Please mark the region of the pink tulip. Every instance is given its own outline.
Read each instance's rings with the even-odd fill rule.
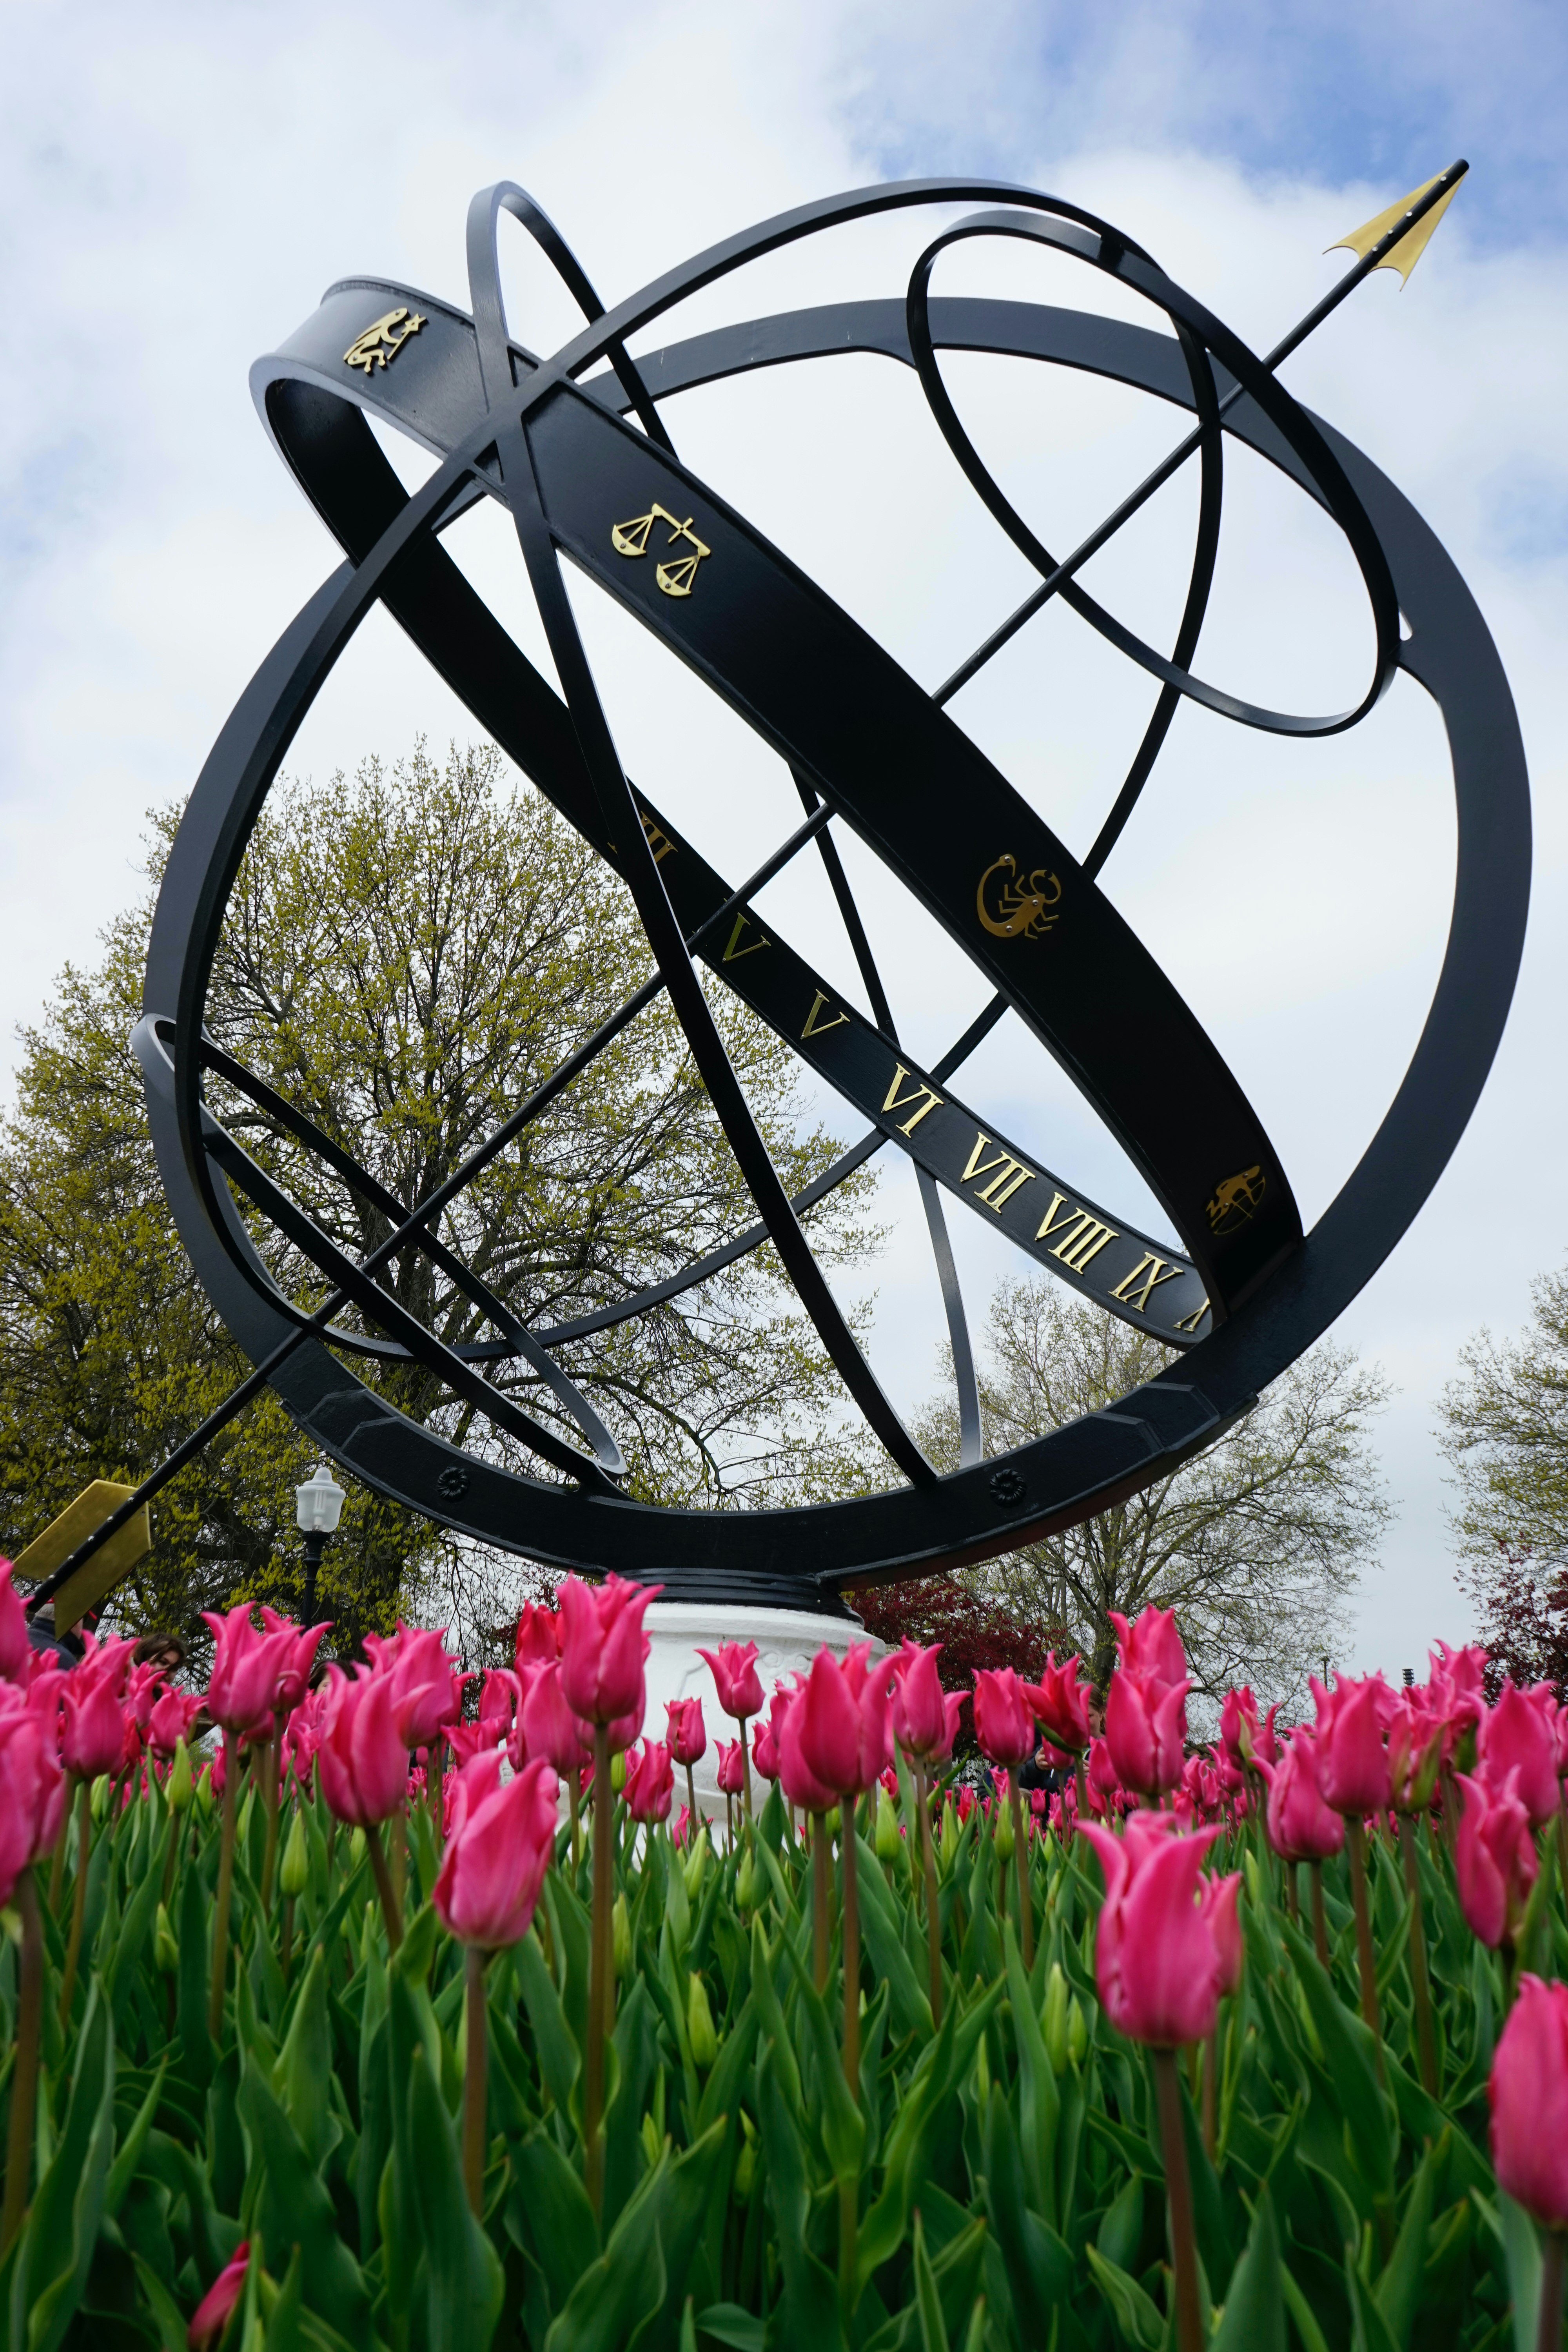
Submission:
[[[1023,1683],[1012,1668],[979,1669],[974,1675],[973,1717],[976,1740],[984,1757],[1006,1768],[1019,1765],[1034,1753],[1037,1741],[1034,1713]]]
[[[1455,1776],[1465,1798],[1455,1841],[1456,1874],[1461,1908],[1473,1933],[1491,1949],[1514,1940],[1539,1870],[1526,1807],[1519,1795],[1516,1772],[1510,1770],[1500,1785],[1462,1774]]]
[[[1105,1711],[1105,1741],[1121,1783],[1152,1798],[1175,1787],[1181,1779],[1184,1756],[1186,1677],[1168,1685],[1152,1676],[1122,1666],[1111,1678]]]
[[[1079,1755],[1088,1748],[1091,1736],[1088,1713],[1093,1699],[1093,1685],[1078,1678],[1079,1660],[1076,1654],[1058,1664],[1051,1653],[1038,1685],[1024,1685],[1025,1692],[1043,1731],[1055,1748],[1068,1756]]]
[[[498,1749],[470,1761],[448,1781],[447,1841],[432,1895],[437,1911],[453,1936],[465,1944],[488,1951],[515,1945],[528,1932],[547,1866],[554,1855],[559,1782],[545,1760],[535,1759],[501,1785],[501,1758]]]
[[[1118,1793],[1121,1786],[1121,1780],[1104,1737],[1095,1736],[1090,1742],[1086,1769],[1086,1779],[1089,1790],[1107,1799]]]
[[[293,1631],[281,1625],[270,1633],[258,1633],[252,1621],[250,1603],[241,1601],[224,1615],[204,1611],[204,1619],[215,1634],[214,1660],[205,1703],[214,1721],[236,1735],[258,1734],[269,1730],[280,1676],[287,1674],[294,1659]]]
[[[1279,1703],[1269,1707],[1267,1716],[1260,1720],[1256,1699],[1249,1686],[1228,1689],[1222,1706],[1219,1729],[1222,1740],[1233,1764],[1238,1767],[1258,1759],[1273,1764],[1280,1751],[1272,1727]]]
[[[937,1643],[924,1647],[906,1638],[891,1664],[897,1676],[892,1696],[894,1735],[905,1753],[925,1764],[941,1764],[950,1758],[963,1703],[962,1694],[943,1692],[936,1666],[942,1645]]]
[[[1188,1679],[1186,1657],[1173,1610],[1163,1612],[1150,1603],[1132,1623],[1118,1611],[1108,1612],[1109,1621],[1117,1633],[1120,1661],[1122,1670],[1168,1687]]]
[[[147,1728],[151,1747],[160,1755],[172,1756],[180,1741],[189,1737],[191,1727],[203,1704],[199,1695],[168,1689],[162,1694],[152,1707]]]
[[[187,2333],[188,2352],[208,2352],[219,2338],[243,2291],[248,2266],[249,2242],[242,2242],[203,2298],[190,2322]]]
[[[752,1761],[761,1776],[772,1782],[779,1779],[782,1760],[777,1738],[770,1723],[758,1720],[752,1728]]]
[[[0,1560],[0,1681],[25,1685],[29,1678],[33,1655],[24,1605],[12,1587],[13,1565],[9,1560]]]
[[[764,1703],[761,1682],[756,1670],[757,1645],[753,1643],[720,1643],[716,1653],[699,1647],[696,1653],[707,1662],[713,1675],[722,1711],[742,1722],[761,1713]]]
[[[561,1640],[561,1620],[556,1610],[541,1604],[525,1603],[519,1615],[514,1642],[514,1664],[520,1672],[525,1665],[546,1664],[559,1658]]]
[[[668,1820],[673,1799],[673,1762],[668,1747],[661,1742],[647,1742],[628,1772],[623,1791],[628,1814],[634,1821],[644,1822]]]
[[[1498,2042],[1489,2083],[1491,2154],[1499,2186],[1549,2230],[1568,2228],[1568,1984],[1545,1982],[1527,1971],[1520,1976],[1515,2002]]]
[[[685,1847],[690,1836],[690,1814],[689,1807],[683,1804],[674,1820],[670,1832],[672,1843],[678,1850]]]
[[[54,1709],[30,1704],[14,1685],[5,1685],[0,1695],[0,1784],[5,1794],[0,1808],[0,1905],[9,1903],[20,1873],[56,1845],[66,1810],[66,1783],[60,1764]]]
[[[385,1672],[391,1679],[395,1716],[400,1735],[409,1748],[426,1748],[460,1717],[463,1686],[471,1677],[457,1671],[445,1647],[441,1631],[413,1630],[400,1622],[392,1640],[368,1635],[364,1643],[378,1672]]]
[[[743,1786],[743,1758],[741,1741],[728,1742],[716,1741],[716,1779],[720,1790],[729,1796],[741,1795]]]
[[[1258,1760],[1258,1768],[1268,1783],[1266,1822],[1270,1846],[1286,1861],[1321,1860],[1340,1852],[1344,1843],[1344,1819],[1325,1803],[1317,1780],[1313,1736],[1303,1727],[1294,1731],[1277,1765]]]
[[[1477,1741],[1481,1772],[1488,1780],[1500,1785],[1510,1772],[1518,1772],[1517,1793],[1530,1818],[1531,1827],[1539,1829],[1553,1819],[1561,1804],[1557,1762],[1557,1707],[1550,1684],[1541,1683],[1522,1691],[1509,1677],[1505,1677],[1495,1706],[1481,1720]]]
[[[774,1697],[772,1719],[779,1751],[781,1781],[790,1803],[810,1813],[826,1813],[837,1803],[837,1793],[816,1776],[801,1739],[803,1690],[779,1694]]]
[[[1387,1752],[1391,1797],[1395,1811],[1417,1813],[1430,1807],[1449,1731],[1448,1722],[1440,1711],[1433,1711],[1429,1693],[1413,1688],[1397,1693],[1389,1718]]]
[[[1429,1654],[1428,1688],[1434,1711],[1446,1717],[1453,1748],[1466,1766],[1473,1755],[1473,1738],[1487,1710],[1485,1689],[1486,1651],[1473,1644],[1454,1650],[1440,1641]]]
[[[408,1754],[395,1727],[394,1693],[389,1676],[370,1672],[352,1678],[335,1664],[328,1668],[328,1688],[315,1761],[321,1792],[334,1816],[355,1826],[369,1828],[399,1811],[406,1793]]]
[[[1140,1811],[1130,1815],[1122,1836],[1080,1822],[1078,1832],[1090,1841],[1100,1859],[1107,1889],[1096,1932],[1096,1973],[1100,1997],[1114,2026],[1129,2037],[1167,2049],[1205,2038],[1214,2028],[1219,1998],[1237,1980],[1240,1948],[1236,1906],[1239,1877],[1201,1885],[1205,1855],[1220,1832],[1215,1827],[1183,1836],[1169,1815]]]
[[[1345,1818],[1360,1821],[1369,1814],[1387,1812],[1393,1793],[1384,1731],[1394,1706],[1394,1696],[1380,1674],[1354,1680],[1337,1674],[1331,1693],[1312,1676],[1310,1683],[1318,1707],[1314,1758],[1319,1786],[1325,1801]]]
[[[693,1767],[706,1752],[707,1741],[700,1696],[667,1703],[667,1742],[672,1760],[686,1769]]]
[[[134,1643],[125,1638],[100,1646],[90,1633],[85,1637],[85,1657],[67,1677],[61,1695],[64,1711],[60,1753],[65,1768],[79,1780],[89,1780],[120,1770],[126,1748],[126,1727],[121,1704]]]
[[[288,1634],[288,1645],[281,1650],[274,1692],[274,1713],[279,1717],[287,1715],[302,1700],[308,1688],[318,1646],[331,1629],[329,1622],[322,1621],[306,1629],[262,1603],[261,1610],[265,1633]]]
[[[841,1661],[825,1644],[818,1652],[788,1721],[798,1735],[801,1754],[812,1777],[839,1797],[857,1796],[873,1785],[891,1754],[891,1717],[889,1689],[891,1670],[886,1659],[871,1664],[871,1643],[853,1643]]]
[[[575,1776],[592,1760],[593,1749],[584,1724],[574,1716],[563,1695],[559,1662],[543,1664],[529,1684],[521,1713],[522,1737],[529,1757],[544,1759],[563,1777]]]
[[[561,1586],[562,1644],[560,1669],[563,1690],[571,1710],[585,1723],[610,1726],[612,1748],[627,1747],[639,1732],[645,1706],[644,1664],[652,1643],[643,1629],[643,1612],[662,1587],[637,1585],[612,1575],[595,1588],[571,1576]],[[616,1739],[627,1722],[633,1725],[629,1736]]]

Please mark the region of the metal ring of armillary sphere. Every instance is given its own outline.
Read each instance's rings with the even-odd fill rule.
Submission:
[[[184,1244],[226,1326],[317,1445],[372,1487],[470,1537],[559,1566],[660,1580],[670,1596],[835,1608],[840,1588],[990,1557],[1107,1507],[1200,1450],[1330,1326],[1405,1233],[1458,1143],[1498,1046],[1522,950],[1530,864],[1529,785],[1503,667],[1471,595],[1433,533],[1375,465],[1289,396],[1266,363],[1122,234],[1071,205],[1022,187],[945,180],[888,184],[800,208],[703,252],[606,312],[561,236],[529,196],[504,184],[475,198],[467,227],[472,313],[383,279],[344,280],[251,381],[267,427],[346,559],[279,638],[227,720],[184,813],[159,898],[136,1039],[162,1174]],[[227,900],[249,834],[297,730],[362,620],[381,602],[497,744],[626,885],[652,950],[656,976],[535,1091],[440,1192],[410,1207],[204,1034],[204,1008]],[[1260,1118],[1192,1011],[1095,881],[1184,698],[1247,728],[1306,737],[1353,727],[1403,669],[1436,701],[1450,744],[1458,827],[1453,919],[1435,996],[1405,1077],[1359,1163],[1310,1234]],[[938,693],[929,691],[679,458],[667,424],[674,394],[714,380],[853,351],[913,369],[953,457],[1040,580],[1028,604]],[[437,1236],[447,1201],[573,1083],[591,1082],[594,1051],[665,989],[758,1213],[752,1226],[671,1279],[554,1330],[530,1331]],[[854,1404],[902,1476],[888,1492],[795,1509],[662,1509],[627,1497],[616,1440],[552,1351],[678,1296],[768,1240]],[[1168,653],[1135,635],[1031,531],[981,461],[942,382],[941,353],[1019,356],[1132,386],[1189,414],[1200,486],[1194,560],[1180,626]],[[941,1476],[894,1412],[826,1285],[727,1058],[698,967],[726,984],[866,1119],[866,1135],[811,1187],[814,1200],[888,1145],[914,1161],[943,1291],[960,1391],[961,1466]],[[1358,565],[1373,623],[1372,674],[1354,709],[1308,716],[1256,708],[1194,667],[1215,560],[1226,435],[1266,457],[1333,520]],[[788,763],[806,813],[800,829],[751,877],[721,875],[622,769],[572,614],[563,561],[606,591]],[[1152,719],[1089,857],[1078,861],[943,707],[991,649],[1053,595],[1157,683]],[[942,1202],[979,1214],[1053,1277],[1177,1351],[1166,1370],[1119,1401],[990,1461],[982,1459],[974,1378]],[[868,215],[957,204],[988,207],[942,227],[900,296],[792,310],[628,353],[672,306],[762,255]],[[963,1063],[1011,1007],[1131,1155],[1181,1241],[1149,1235],[1012,1140],[958,1091]],[[827,825],[846,824],[957,942],[994,992],[987,1011],[929,1067],[902,1045]],[[1084,311],[932,294],[932,268],[952,241],[1026,237],[1120,283],[1163,316],[1157,331]],[[204,1100],[208,1072],[237,1088],[391,1222],[391,1239],[362,1262],[344,1254],[226,1130]],[[486,497],[510,510],[560,688],[528,660],[441,545],[443,530]],[[875,1018],[863,1017],[750,901],[808,843],[826,857]],[[343,1354],[416,1360],[538,1460],[537,1475],[509,1468],[409,1420],[357,1377]],[[533,236],[584,315],[583,330],[548,359],[510,339],[500,290],[496,236],[504,212]],[[419,1247],[489,1321],[493,1338],[450,1349],[393,1298],[377,1272],[398,1247]],[[286,1297],[253,1245],[236,1193],[315,1264],[332,1296],[313,1316]],[[410,436],[438,461],[421,488],[405,490],[367,417]],[[498,1360],[523,1361],[556,1406],[545,1422],[487,1376]]]

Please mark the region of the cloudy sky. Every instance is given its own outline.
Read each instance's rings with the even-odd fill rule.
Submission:
[[[135,892],[144,809],[184,793],[244,678],[332,557],[255,419],[246,373],[341,275],[377,270],[464,303],[462,219],[473,189],[505,175],[536,191],[610,300],[726,231],[822,192],[941,170],[1024,179],[1110,215],[1260,349],[1319,298],[1345,261],[1325,246],[1461,153],[1473,171],[1407,289],[1380,274],[1289,364],[1287,382],[1390,471],[1443,536],[1480,600],[1514,684],[1531,764],[1539,832],[1531,934],[1511,1024],[1488,1094],[1435,1199],[1342,1327],[1398,1386],[1380,1442],[1399,1517],[1359,1603],[1357,1657],[1394,1670],[1469,1620],[1451,1577],[1434,1403],[1468,1332],[1521,1324],[1531,1276],[1564,1256],[1562,1012],[1568,996],[1565,698],[1568,17],[1531,5],[1067,5],[817,0],[780,6],[405,5],[67,5],[13,0],[0,16],[0,297],[9,364],[0,418],[0,1052],[43,1006],[53,976]],[[1280,1148],[1310,1220],[1332,1198],[1399,1082],[1438,967],[1452,883],[1451,792],[1432,712],[1403,680],[1370,723],[1333,744],[1290,747],[1184,712],[1158,784],[1104,877],[1226,1052]],[[932,684],[1024,590],[1022,563],[967,499],[903,372],[857,360],[687,396],[671,420],[682,452]],[[1229,467],[1230,506],[1204,664],[1252,698],[1325,709],[1354,698],[1368,637],[1352,568],[1321,520],[1254,462]],[[1139,685],[1056,608],[955,705],[955,714],[1076,848],[1088,846],[1148,707]],[[586,590],[578,605],[630,770],[739,877],[786,826],[792,799],[776,766]],[[1131,395],[974,359],[949,375],[987,457],[1056,545],[1069,545],[1170,444],[1170,419]],[[295,750],[309,772],[473,730],[386,625],[365,628]],[[1020,1030],[1005,1024],[964,1082],[1006,1129],[1134,1219],[1160,1213]],[[849,849],[907,1035],[931,1058],[981,1000],[932,928]],[[681,326],[861,292],[898,294],[927,229],[895,224],[765,265]],[[884,1183],[900,1234],[877,1271],[876,1362],[906,1410],[934,1380],[937,1302],[905,1175]],[[1099,562],[1090,583],[1135,625],[1170,634],[1190,550],[1191,488],[1178,483]],[[1101,298],[1065,264],[965,248],[938,287],[1085,304]],[[804,869],[766,902],[794,940],[853,986],[819,882]],[[461,526],[454,549],[532,644],[505,530],[482,515]],[[508,257],[514,330],[544,348],[570,325],[561,300],[520,255]],[[958,1211],[950,1220],[976,1314],[1005,1262]]]

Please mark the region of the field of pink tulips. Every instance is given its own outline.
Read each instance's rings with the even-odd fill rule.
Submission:
[[[1421,1686],[1339,1678],[1288,1736],[1238,1690],[1206,1750],[1188,1741],[1186,1664],[1174,1619],[1152,1610],[1126,1625],[1103,1709],[1070,1659],[1027,1685],[1005,1669],[976,1677],[973,1718],[983,1759],[953,1767],[958,1695],[942,1689],[935,1650],[823,1652],[798,1685],[764,1694],[749,1645],[706,1652],[712,1690],[645,1726],[646,1589],[572,1581],[518,1625],[515,1668],[463,1677],[436,1633],[401,1630],[353,1670],[313,1671],[321,1635],[242,1604],[219,1619],[206,1694],[169,1690],[125,1642],[96,1643],[68,1673],[35,1649],[7,1570],[0,1572],[0,2000],[5,2117],[0,2352],[599,2352],[852,2347],[880,2352],[1284,2351],[1561,2347],[1568,2178],[1567,1716],[1546,1687],[1488,1694],[1480,1653],[1439,1649]],[[692,1771],[721,1725],[722,1819],[694,1821]]]

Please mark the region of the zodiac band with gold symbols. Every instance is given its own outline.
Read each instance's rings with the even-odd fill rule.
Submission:
[[[1418,1214],[1463,1131],[1502,1032],[1524,932],[1530,856],[1528,787],[1513,703],[1485,624],[1440,543],[1389,478],[1282,382],[1290,350],[1376,267],[1394,267],[1463,174],[1456,165],[1363,236],[1339,289],[1267,356],[1256,353],[1131,236],[1063,197],[975,179],[898,183],[809,205],[737,235],[605,309],[557,227],[510,183],[480,192],[469,212],[468,308],[386,279],[346,278],[251,374],[259,415],[344,559],[261,661],[193,790],[160,892],[136,1040],[160,1169],[182,1239],[226,1327],[316,1445],[342,1469],[465,1536],[551,1565],[659,1580],[670,1597],[838,1610],[853,1586],[994,1555],[1066,1526],[1170,1473],[1226,1426],[1339,1316]],[[365,616],[378,605],[622,883],[756,1213],[707,1253],[626,1297],[583,1288],[548,1327],[518,1320],[462,1256],[462,1190],[597,1074],[589,1046],[497,1118],[438,1195],[399,1203],[303,1108],[230,1061],[203,1029],[209,977],[237,860],[297,730]],[[1389,1111],[1309,1231],[1278,1150],[1223,1052],[1100,879],[1144,792],[1173,793],[1158,756],[1184,699],[1219,721],[1310,740],[1352,727],[1391,689],[1429,698],[1446,730],[1458,821],[1453,924],[1431,1007]],[[768,371],[775,385],[848,352],[922,391],[942,437],[933,463],[966,483],[1032,570],[1032,590],[943,682],[918,677],[679,455],[683,392]],[[838,1379],[846,1423],[865,1433],[865,1492],[805,1508],[665,1508],[628,1492],[607,1338],[641,1315],[685,1313],[710,1280],[766,1244]],[[1369,672],[1350,709],[1321,715],[1275,711],[1196,665],[1218,551],[1225,440],[1258,454],[1336,526],[1352,558],[1368,618]],[[725,863],[739,824],[680,827],[623,762],[564,583],[583,573],[753,733],[800,803],[801,820],[748,875]],[[1052,547],[1013,507],[979,457],[943,367],[953,352],[991,353],[1134,392],[1171,422],[1171,455],[1077,549]],[[1162,1369],[1126,1397],[1000,1454],[984,1424],[948,1218],[967,1216],[1082,1302],[1157,1339]],[[956,1468],[927,1458],[814,1258],[806,1213],[857,1169],[893,1152],[913,1164],[952,1350],[962,1443]],[[1006,644],[1026,665],[1048,604],[1124,656],[1108,741],[1136,719],[1131,765],[1105,776],[1101,824],[1081,856],[960,723],[954,696]],[[700,287],[709,310],[747,261],[859,218],[923,215],[937,223],[906,278],[879,294],[673,333],[667,314]],[[856,1133],[806,1193],[787,1195],[729,1059],[709,992],[726,988],[837,1095]],[[942,1049],[913,1049],[836,845],[847,832],[956,947],[966,976]],[[1084,588],[1080,568],[1126,517],[1190,465],[1197,515],[1184,601],[1156,644]],[[205,1099],[215,1070],[271,1129],[324,1157],[391,1237],[361,1261],[321,1232]],[[947,293],[942,256],[976,237],[1044,247],[1115,299],[1079,310]],[[443,534],[482,499],[509,517],[554,674],[530,658],[445,549]],[[508,324],[496,255],[504,217],[535,240],[582,312],[582,327],[546,358]],[[488,1321],[488,1337],[451,1349],[377,1278],[391,1257],[421,1252]],[[1099,1199],[1072,1170],[1079,1128],[1045,1111],[1051,1065],[1112,1141],[1136,1214]],[[767,886],[798,857],[822,861],[846,943],[789,939]],[[416,1360],[463,1409],[464,1444],[410,1420],[353,1366]],[[279,1284],[257,1237],[272,1229],[318,1266],[331,1295],[312,1315]],[[409,491],[381,451],[385,430],[417,441],[436,469]],[[771,450],[783,482],[800,475],[776,424]],[[620,1035],[647,997],[640,991],[602,1033]]]

